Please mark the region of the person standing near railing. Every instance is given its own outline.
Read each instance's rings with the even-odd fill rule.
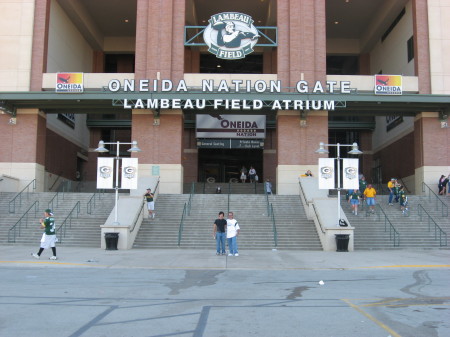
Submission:
[[[216,255],[221,255],[219,254],[225,255],[226,251],[225,250],[225,242],[226,234],[227,220],[224,219],[224,212],[220,211],[222,212],[219,212],[219,218],[215,220],[213,227],[213,236],[216,241]]]
[[[227,226],[227,241],[228,239],[229,252],[228,256],[239,256],[238,250],[237,237],[239,235],[240,229],[239,225],[236,219],[234,219],[234,215],[232,211],[228,213]]]
[[[55,221],[53,217],[53,213],[50,209],[46,209],[44,212],[45,219],[40,218],[40,228],[45,230],[42,236],[41,241],[40,248],[38,253],[33,253],[31,254],[34,258],[39,259],[44,249],[52,248],[53,255],[48,259],[53,260],[57,259],[56,253],[56,249],[55,244],[57,240],[56,236],[56,232]]]
[[[150,219],[154,219],[155,218],[154,205],[154,194],[151,192],[151,188],[148,188],[146,194],[144,194],[144,198],[146,199],[149,217]]]
[[[369,184],[366,189],[365,188],[364,194],[366,201],[366,202],[370,209],[373,214],[375,211],[375,204],[376,192],[375,188],[373,188],[372,184]]]

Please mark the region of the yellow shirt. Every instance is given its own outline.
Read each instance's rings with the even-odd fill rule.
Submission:
[[[376,193],[376,191],[373,187],[371,188],[366,188],[364,192],[364,195],[369,198],[371,198],[375,197]]]
[[[387,186],[389,189],[394,188],[394,183],[391,181],[389,181],[387,185]]]

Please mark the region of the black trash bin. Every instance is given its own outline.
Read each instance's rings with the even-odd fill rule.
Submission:
[[[119,233],[105,233],[105,236],[106,250],[118,250],[117,245],[118,245],[118,241]]]
[[[348,247],[350,234],[336,234],[335,236],[336,240],[337,252],[348,252]]]

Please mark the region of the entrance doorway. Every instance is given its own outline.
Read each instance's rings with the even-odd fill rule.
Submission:
[[[198,174],[199,182],[203,182],[214,179],[215,182],[221,182],[240,181],[240,170],[244,165],[249,170],[252,165],[255,169],[258,176],[262,178],[263,174],[263,149],[199,149],[198,156]]]

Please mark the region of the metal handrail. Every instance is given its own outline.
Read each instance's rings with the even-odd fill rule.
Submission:
[[[59,242],[62,242],[62,237],[65,237],[67,228],[67,223],[69,223],[69,227],[71,228],[72,217],[72,213],[76,210],[77,211],[76,216],[77,218],[80,212],[80,201],[77,201],[77,202],[68,215],[59,227],[57,228],[56,233],[59,233],[60,229],[62,234],[59,238]]]
[[[385,233],[387,230],[387,224],[389,224],[389,228],[390,240],[392,240],[393,238],[394,243],[394,247],[398,247],[400,244],[400,235],[398,231],[395,228],[379,204],[376,204],[376,207],[384,214],[385,220]]]
[[[178,246],[180,246],[181,242],[182,236],[184,225],[184,220],[187,210],[187,203],[185,203],[184,206],[180,223],[179,227],[178,238]]]
[[[421,204],[418,204],[418,212],[420,219],[420,221],[422,221],[422,217],[423,211],[428,217],[428,231],[431,231],[431,225],[430,221],[432,221],[434,225],[435,236],[435,240],[437,240],[437,231],[439,231],[439,238],[440,246],[447,246],[447,234],[442,229],[433,219],[431,216],[424,208]]]
[[[56,204],[58,208],[59,203],[58,205],[59,199],[59,193],[63,194],[62,195],[63,200],[64,198],[64,192],[56,192],[55,196],[48,202],[48,208],[52,210],[54,209],[54,203],[53,203],[56,197]]]
[[[95,198],[97,195],[99,200],[100,200],[102,195],[104,194],[104,190],[99,190],[99,192],[95,192],[91,197],[87,203],[86,205],[87,209],[87,214],[92,214],[92,204],[95,209],[96,205]]]
[[[274,243],[275,247],[277,247],[278,241],[278,235],[276,226],[275,217],[273,209],[273,205],[271,203],[270,206],[272,222],[272,225],[274,237]]]
[[[16,229],[18,226],[18,234],[17,236],[20,236],[21,227],[22,219],[26,216],[25,227],[27,227],[28,219],[28,214],[30,210],[34,207],[35,208],[35,212],[34,216],[35,218],[39,207],[39,201],[35,201],[21,217],[9,230],[8,235],[8,242],[14,242],[15,244],[16,237]],[[14,240],[11,240],[11,236],[12,230],[14,234],[13,239]]]
[[[429,200],[430,202],[431,197],[431,192],[441,204],[441,211],[442,217],[448,217],[448,207],[439,197],[425,182],[422,182],[422,192],[426,193],[425,189],[425,185],[427,187],[430,193],[428,194]],[[439,204],[440,203],[436,202],[436,210],[440,209],[439,208]],[[444,211],[445,208],[445,213]]]
[[[16,199],[19,198],[19,207],[21,207],[22,197],[23,192],[26,190],[27,190],[27,194],[29,192],[29,188],[32,183],[33,185],[33,190],[37,189],[36,188],[36,179],[34,179],[22,189],[10,202],[9,200],[9,213],[15,213],[16,208],[15,205]],[[13,210],[11,210],[11,204],[13,204]],[[26,194],[28,201],[29,196],[30,195]]]
[[[193,181],[192,183],[190,193],[190,194],[187,206],[187,215],[190,215],[190,213],[193,197],[195,193],[195,185]]]
[[[130,230],[130,234],[131,233],[133,232],[140,217],[141,212],[143,217],[144,217],[144,207],[146,204],[145,200],[143,200],[141,207],[134,220],[132,226]]]

